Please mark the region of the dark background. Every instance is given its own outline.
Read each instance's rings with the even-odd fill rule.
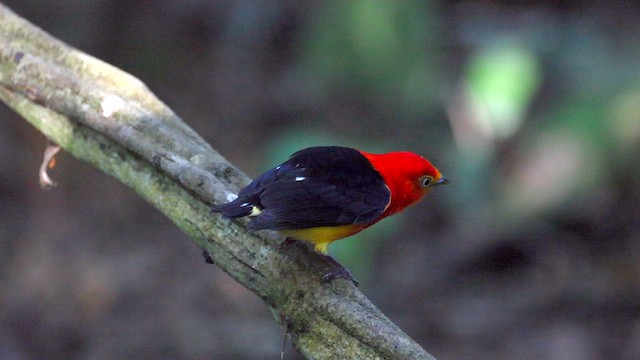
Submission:
[[[629,2],[513,1],[390,2],[382,1],[100,1],[96,0],[38,1],[3,1],[6,5],[55,36],[138,77],[216,149],[252,177],[259,174],[301,147],[323,144],[340,144],[377,152],[407,149],[426,155],[452,182],[436,190],[422,203],[350,239],[333,244],[331,251],[361,279],[361,290],[408,334],[439,359],[640,359],[640,231],[640,7]],[[199,250],[171,223],[121,184],[63,153],[51,174],[60,186],[50,191],[39,191],[37,172],[46,143],[44,137],[4,106],[0,104],[0,359],[277,359],[284,334],[259,299],[202,259]],[[286,359],[300,358],[289,346]]]

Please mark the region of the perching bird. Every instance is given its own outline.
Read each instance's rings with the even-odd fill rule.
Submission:
[[[287,161],[263,174],[240,191],[237,198],[231,202],[213,207],[211,212],[220,212],[224,217],[235,218],[248,216],[253,218],[248,225],[249,230],[271,229],[280,231],[290,239],[306,241],[315,244],[315,250],[337,266],[338,270],[323,276],[324,282],[336,277],[344,277],[353,280],[348,271],[327,255],[327,247],[332,242],[357,233],[386,217],[397,213],[418,202],[435,186],[447,184],[448,180],[427,160],[413,152],[394,152],[383,154],[372,154],[350,148],[333,146],[321,146],[303,149],[293,154]]]

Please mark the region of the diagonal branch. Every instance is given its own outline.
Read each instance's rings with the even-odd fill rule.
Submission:
[[[320,276],[328,270],[316,254],[301,246],[279,249],[280,239],[272,233],[256,234],[247,232],[243,222],[231,222],[209,214],[209,204],[226,201],[228,195],[235,192],[249,180],[216,152],[137,79],[112,66],[79,51],[50,36],[0,4],[0,98],[46,136],[79,159],[86,161],[130,187],[168,217],[211,257],[212,261],[237,281],[263,299],[278,321],[289,333],[295,347],[308,358],[357,359],[434,359],[389,320],[356,288],[348,281],[335,281],[328,285],[320,284]]]

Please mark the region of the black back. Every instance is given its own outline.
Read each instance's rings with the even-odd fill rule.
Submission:
[[[312,147],[296,152],[287,161],[263,174],[239,192],[237,200],[213,208],[213,212],[221,212],[228,217],[238,217],[250,215],[254,205],[263,211],[248,224],[251,230],[270,229],[281,230],[368,223],[373,221],[383,213],[390,201],[390,191],[382,177],[362,154],[356,150],[343,147],[328,146],[330,147]]]

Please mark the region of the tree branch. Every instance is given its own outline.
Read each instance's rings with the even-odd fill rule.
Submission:
[[[168,217],[211,256],[212,261],[233,278],[263,299],[279,323],[284,326],[296,348],[308,358],[321,359],[434,359],[389,320],[350,282],[338,280],[326,285],[321,284],[320,278],[328,269],[326,264],[304,246],[292,246],[282,251],[279,247],[280,239],[273,233],[248,233],[242,221],[229,221],[209,214],[209,204],[223,202],[248,181],[247,177],[226,161],[155,96],[137,79],[112,66],[79,51],[50,36],[0,4],[0,98],[41,132],[77,158],[86,161],[130,187]]]

